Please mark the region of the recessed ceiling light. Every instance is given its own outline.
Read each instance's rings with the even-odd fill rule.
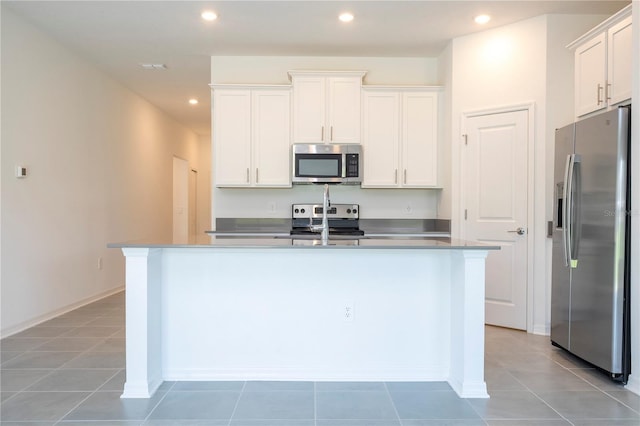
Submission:
[[[201,15],[202,18],[207,21],[212,21],[216,20],[218,16],[217,15],[215,12],[211,11],[203,11]]]
[[[474,18],[474,21],[478,24],[483,25],[489,22],[491,18],[489,15],[486,15],[482,14],[484,15],[479,15]]]
[[[343,22],[349,22],[353,21],[354,17],[354,16],[352,13],[346,12],[339,15],[339,19]]]
[[[200,102],[197,99],[193,98],[189,99],[188,103],[192,105],[196,105]]]

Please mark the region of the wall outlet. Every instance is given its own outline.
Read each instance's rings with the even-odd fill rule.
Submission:
[[[354,304],[352,303],[345,303],[343,309],[343,320],[346,322],[353,322],[354,320]]]

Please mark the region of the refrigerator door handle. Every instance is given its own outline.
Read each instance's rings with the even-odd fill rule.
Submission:
[[[568,154],[565,165],[564,182],[562,200],[562,237],[564,253],[565,266],[569,266],[570,255],[569,238],[569,213],[570,205],[569,201],[570,191],[570,181],[571,177],[570,172],[573,154]]]
[[[572,227],[570,245],[571,258],[570,260],[573,268],[576,268],[579,255],[579,248],[581,236],[581,219],[582,197],[581,166],[581,156],[578,154],[573,154],[573,162],[571,183],[572,189],[571,203],[572,215]]]

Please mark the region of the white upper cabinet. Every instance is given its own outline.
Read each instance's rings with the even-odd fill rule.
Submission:
[[[290,87],[262,86],[235,86],[215,85],[213,89],[213,134],[215,181],[216,187],[291,187],[290,160]]]
[[[293,87],[293,143],[360,143],[361,93],[362,81],[365,71],[335,71],[329,72],[289,71]]]
[[[613,105],[631,99],[632,87],[632,60],[633,56],[632,43],[632,18],[630,16],[619,23],[611,27],[607,32],[608,44],[607,65],[608,63],[608,102]]]
[[[579,39],[570,44],[569,48],[575,48],[575,109],[577,118],[631,99],[632,41],[632,28],[631,7],[629,6],[596,27]]]
[[[371,188],[429,188],[438,186],[438,110],[439,88],[409,88],[375,87],[370,86],[363,89],[363,180],[362,187]]]

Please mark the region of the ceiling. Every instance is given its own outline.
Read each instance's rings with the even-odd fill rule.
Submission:
[[[215,1],[3,1],[1,7],[7,7],[88,60],[195,132],[207,135],[210,131],[210,55],[308,56],[367,56],[430,57],[437,56],[453,38],[549,13],[570,14],[613,14],[631,1],[479,1],[330,1],[245,1],[241,0]],[[167,70],[149,72],[141,67],[142,62],[167,64]],[[491,22],[481,27],[473,22],[473,17],[482,12],[492,16]],[[206,9],[214,10],[219,16],[215,22],[204,22],[199,15]],[[337,14],[350,10],[356,17],[349,25],[338,21]],[[187,100],[192,97],[198,98],[200,102],[197,106],[188,105]]]

